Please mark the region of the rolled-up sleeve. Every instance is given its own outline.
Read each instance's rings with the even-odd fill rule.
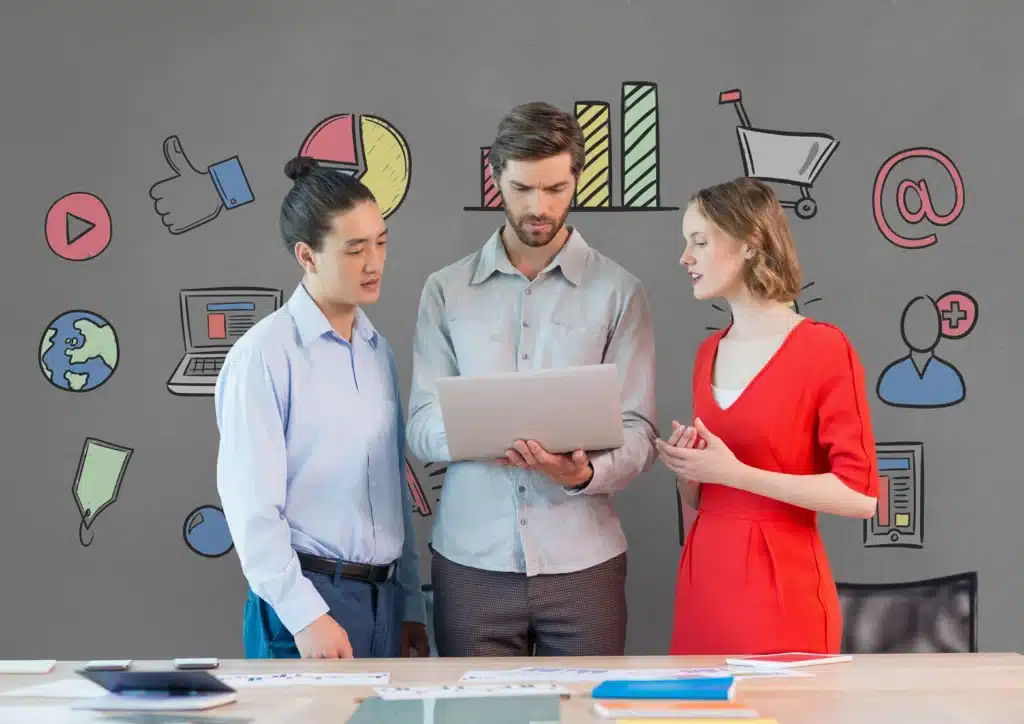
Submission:
[[[413,364],[407,427],[408,448],[421,462],[446,463],[451,462],[435,381],[439,377],[458,375],[458,367],[453,345],[446,331],[443,293],[437,277],[432,275],[427,279],[421,294],[413,341]]]
[[[819,347],[817,364],[821,377],[817,432],[819,445],[827,455],[832,473],[848,487],[866,496],[878,498],[879,492],[878,463],[863,366],[857,353],[850,342],[838,329],[820,324],[822,343]]]
[[[251,343],[243,347],[236,344],[226,360],[218,377],[215,390],[215,410],[220,436],[217,463],[217,489],[241,568],[252,590],[272,607],[288,630],[294,635],[330,609],[312,584],[303,574],[292,546],[290,526],[283,516],[287,491],[287,474],[283,409],[279,391],[287,389],[287,360],[271,360]]]
[[[582,490],[582,494],[606,494],[621,491],[640,474],[652,469],[656,456],[654,440],[658,435],[655,389],[655,351],[653,327],[648,300],[641,285],[637,280],[626,295],[609,341],[605,361],[616,364],[622,399],[622,421],[625,443],[618,449],[596,453],[590,457],[594,472],[590,483]]]

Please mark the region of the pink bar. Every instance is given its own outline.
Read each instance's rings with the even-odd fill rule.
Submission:
[[[889,494],[890,492],[890,478],[887,476],[879,476],[879,492],[877,504],[877,513],[879,526],[884,527],[889,526],[890,510]]]
[[[492,208],[499,209],[503,207],[503,204],[499,189],[493,178],[489,164],[488,166],[489,147],[482,147],[481,152],[482,186],[481,193],[481,206],[484,208]]]

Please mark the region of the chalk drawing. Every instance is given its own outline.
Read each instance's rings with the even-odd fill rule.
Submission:
[[[719,105],[733,104],[741,124],[736,129],[745,175],[765,181],[776,182],[796,186],[800,197],[795,200],[779,200],[784,208],[793,208],[798,218],[808,219],[816,215],[818,206],[810,191],[816,180],[839,146],[839,142],[830,134],[818,132],[794,132],[771,130],[752,126],[742,101],[742,90],[732,89],[719,93]]]
[[[901,335],[909,354],[888,364],[879,375],[876,388],[877,397],[888,406],[907,408],[945,408],[961,403],[966,398],[966,385],[963,375],[953,364],[937,355],[935,350],[943,337],[954,339],[962,338],[971,332],[977,323],[978,307],[976,300],[965,292],[957,290],[943,295],[938,300],[926,295],[917,296],[910,300],[904,308],[900,320]]]
[[[658,84],[647,81],[629,81],[621,84],[619,112],[620,130],[617,140],[613,134],[612,107],[610,102],[602,100],[579,100],[574,103],[574,115],[582,130],[584,139],[584,164],[577,182],[571,208],[578,212],[627,212],[677,210],[679,206],[667,206],[662,203],[661,117]],[[466,211],[491,211],[504,209],[504,204],[489,161],[489,145],[477,149],[476,163],[480,192],[478,204],[464,207]],[[615,204],[613,184],[617,181],[619,186],[619,201]],[[616,152],[612,146],[618,140],[618,170],[615,169]]]
[[[883,236],[895,246],[905,249],[921,249],[935,244],[939,238],[934,232],[918,237],[907,237],[893,229],[886,217],[883,201],[885,195],[887,179],[899,164],[910,159],[921,158],[938,162],[952,183],[953,197],[949,212],[941,213],[936,211],[926,179],[912,180],[904,177],[898,184],[895,193],[897,209],[901,218],[909,224],[919,224],[926,218],[935,225],[941,227],[949,226],[962,214],[965,202],[965,191],[962,175],[948,155],[937,149],[928,147],[916,147],[903,150],[892,155],[883,163],[876,175],[873,192],[873,211],[876,224]],[[911,190],[916,199],[917,209],[912,210],[908,200]]]
[[[863,522],[863,544],[867,548],[885,547],[921,548],[923,544],[924,464],[923,453],[923,443],[918,441],[908,442],[893,441],[889,442],[876,442],[876,453],[878,464],[878,501],[875,515]]]
[[[302,142],[298,155],[316,160],[319,166],[329,168],[354,176],[369,188],[374,195],[383,217],[388,218],[398,209],[407,196],[410,184],[411,162],[410,150],[406,139],[390,121],[375,115],[343,113],[327,117],[310,130]]]
[[[100,513],[115,503],[120,493],[127,466],[133,454],[133,449],[96,438],[90,437],[85,440],[72,486],[72,493],[77,506],[80,521],[79,538],[81,545],[86,547],[92,544],[95,532],[92,527]]]
[[[179,235],[200,227],[214,220],[226,209],[234,209],[251,203],[254,199],[252,190],[238,156],[233,156],[213,164],[204,171],[197,169],[187,157],[177,136],[173,135],[165,139],[163,145],[164,159],[174,174],[152,185],[149,194],[154,202],[154,207],[163,224],[171,234]]]

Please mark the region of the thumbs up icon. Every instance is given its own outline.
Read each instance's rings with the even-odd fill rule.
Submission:
[[[155,210],[171,234],[181,234],[212,221],[225,209],[232,209],[250,203],[254,197],[238,157],[234,156],[214,164],[204,172],[195,168],[184,153],[181,143],[176,134],[164,139],[163,149],[166,162],[175,174],[156,183],[150,188],[149,194],[155,203]]]

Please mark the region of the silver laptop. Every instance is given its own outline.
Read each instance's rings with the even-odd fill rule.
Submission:
[[[580,449],[590,452],[619,448],[623,443],[621,396],[616,366],[612,363],[469,377],[461,376],[439,378],[436,384],[451,460],[491,460],[503,456],[516,439],[535,440],[550,452],[565,453]]]
[[[235,342],[256,323],[281,307],[283,296],[282,290],[260,287],[217,287],[181,290],[180,295],[180,312],[185,354],[166,384],[172,395],[214,395],[216,379],[227,353]]]

